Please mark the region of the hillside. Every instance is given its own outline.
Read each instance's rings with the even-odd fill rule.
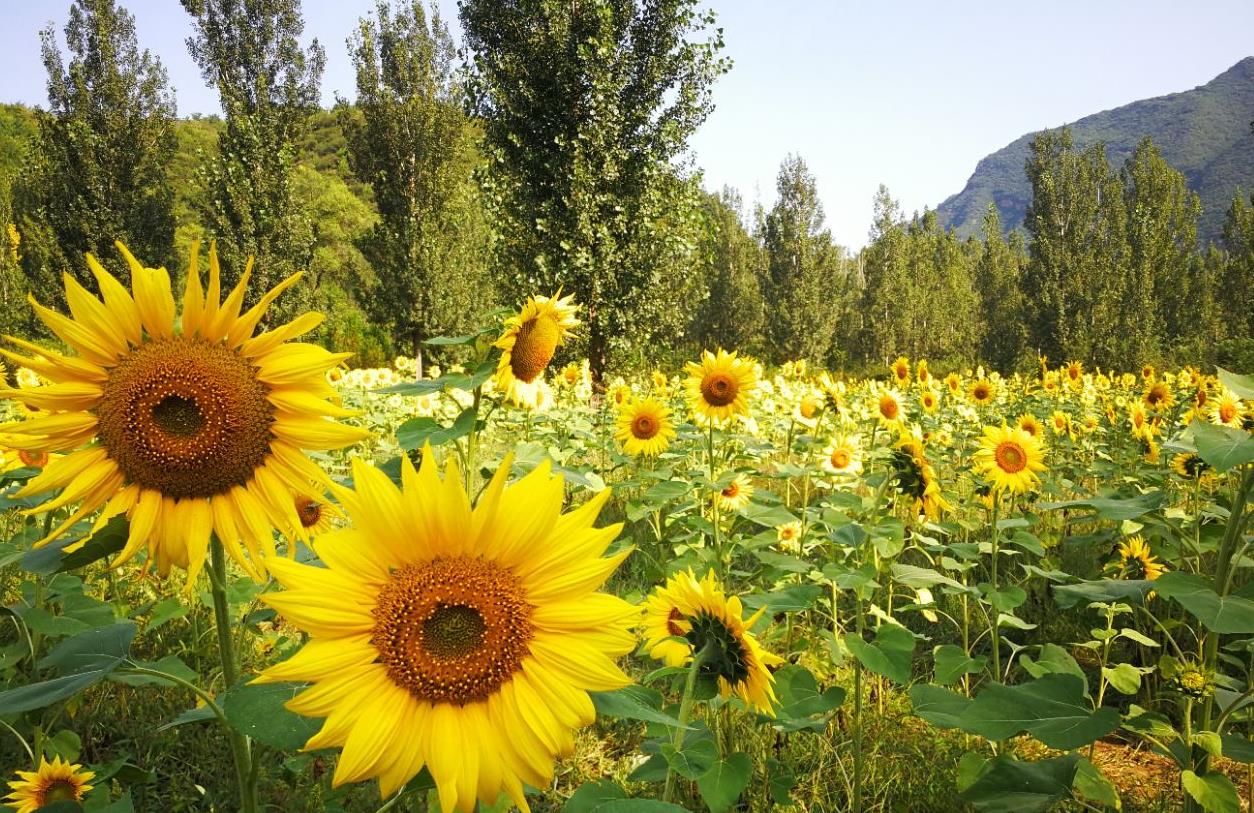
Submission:
[[[1199,194],[1204,209],[1198,235],[1202,243],[1219,238],[1225,213],[1236,190],[1254,191],[1254,57],[1247,57],[1206,84],[1191,90],[1143,100],[1083,118],[1069,125],[1079,146],[1105,141],[1111,162],[1120,165],[1145,135],[1152,138],[1166,160],[1184,173],[1192,189]],[[977,232],[989,201],[996,203],[1007,231],[1020,226],[1032,194],[1023,169],[1034,133],[1029,133],[981,160],[962,191],[941,203],[937,210],[942,225],[956,227],[963,237]]]

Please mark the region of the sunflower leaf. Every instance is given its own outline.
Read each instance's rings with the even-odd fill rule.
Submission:
[[[229,724],[238,731],[267,746],[281,750],[294,750],[303,746],[321,727],[321,720],[300,716],[286,709],[285,704],[304,686],[290,683],[264,684],[256,685],[241,682],[233,686],[217,699]]]
[[[1254,437],[1242,429],[1212,424],[1195,418],[1190,426],[1199,457],[1217,471],[1221,473],[1254,460]]]
[[[702,799],[713,813],[723,813],[735,804],[749,783],[753,770],[752,762],[746,753],[736,752],[717,762],[703,775],[696,780]]]
[[[1212,632],[1248,634],[1254,633],[1254,601],[1235,595],[1221,596],[1215,592],[1209,581],[1198,575],[1176,571],[1171,571],[1162,575],[1153,583],[1157,592],[1164,597],[1172,599],[1182,606]]]
[[[990,761],[977,779],[962,792],[962,797],[973,806],[984,813],[1042,813],[1053,808],[1059,802],[1071,796],[1080,757],[1074,753],[1035,762],[1023,762],[1007,756],[999,756]]]
[[[681,727],[677,719],[661,711],[662,695],[655,690],[640,685],[631,685],[614,691],[588,693],[598,714],[613,718],[658,723],[673,728]],[[683,726],[690,731],[693,726]]]

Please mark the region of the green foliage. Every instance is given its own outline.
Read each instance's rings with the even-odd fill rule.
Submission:
[[[470,93],[472,108],[483,120],[490,171],[485,174],[485,191],[498,228],[498,258],[513,297],[563,288],[584,306],[588,357],[598,379],[606,368],[610,351],[628,351],[675,339],[684,330],[697,295],[688,272],[697,243],[700,202],[694,177],[671,162],[683,156],[688,138],[711,111],[710,85],[729,66],[717,56],[723,41],[717,29],[707,40],[697,40],[714,22],[712,13],[698,13],[695,0],[598,0],[580,4],[540,0],[505,5],[487,0],[468,0],[460,5],[466,44],[473,57]]]
[[[974,285],[979,297],[980,325],[983,333],[979,345],[979,356],[995,369],[1005,372],[1013,370],[1024,355],[1027,330],[1024,325],[1025,305],[1021,285],[1026,258],[1020,238],[1014,233],[1008,242],[1002,236],[1001,223],[996,207],[990,204],[983,224],[982,243],[974,247],[978,254],[974,264]]]
[[[37,114],[38,130],[13,190],[22,242],[22,263],[29,284],[53,304],[63,304],[60,277],[67,273],[83,284],[95,284],[81,257],[87,251],[103,258],[114,256],[113,241],[120,240],[148,264],[156,266],[171,262],[174,236],[173,197],[167,173],[177,145],[173,129],[175,105],[161,61],[138,47],[133,16],[110,0],[74,0],[64,31],[71,59],[65,64],[52,25],[41,33],[43,63],[48,75],[49,110]]]
[[[690,330],[698,346],[712,348],[721,347],[756,352],[762,343],[766,306],[760,283],[765,258],[762,248],[744,226],[742,197],[733,189],[726,187],[720,193],[704,195],[703,202],[705,226],[702,244],[708,297],[697,310]]]
[[[403,3],[394,12],[386,1],[379,0],[374,19],[363,18],[349,45],[356,71],[357,104],[340,101],[336,117],[346,136],[348,163],[356,177],[370,185],[381,219],[356,241],[376,276],[368,297],[363,301],[375,322],[388,328],[395,344],[418,356],[425,338],[466,329],[473,314],[485,311],[492,303],[492,283],[487,271],[488,233],[472,172],[481,160],[475,147],[476,134],[457,104],[458,90],[450,75],[454,49],[447,28],[434,10],[429,23],[422,2]]]
[[[298,41],[303,29],[299,0],[277,0],[265,3],[237,3],[232,0],[182,0],[183,6],[194,19],[195,35],[187,43],[207,85],[218,90],[225,115],[225,127],[219,137],[217,155],[209,158],[198,171],[198,180],[209,192],[200,210],[208,236],[218,238],[224,285],[233,285],[243,274],[248,256],[255,257],[250,295],[253,300],[293,272],[307,268],[314,251],[313,225],[296,204],[292,178],[299,143],[312,109],[316,108],[325,54],[316,39],[305,52]],[[299,295],[288,295],[276,306],[282,313],[292,313],[306,304]]]

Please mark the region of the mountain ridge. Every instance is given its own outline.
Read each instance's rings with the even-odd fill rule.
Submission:
[[[1112,166],[1120,166],[1144,136],[1151,137],[1168,163],[1183,172],[1190,187],[1200,195],[1203,210],[1198,233],[1200,246],[1219,238],[1227,209],[1238,188],[1247,194],[1254,192],[1254,55],[1241,60],[1205,84],[1192,89],[1136,101],[1080,118],[1069,124],[1078,147],[1104,140]],[[1024,171],[1031,141],[1038,133],[1061,129],[1057,127],[1028,133],[981,159],[962,190],[946,199],[936,208],[940,225],[955,228],[962,237],[978,234],[989,201],[996,204],[1006,232],[1020,228],[1032,193]]]

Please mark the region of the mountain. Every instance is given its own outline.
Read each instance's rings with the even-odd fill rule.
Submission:
[[[1078,147],[1104,140],[1111,165],[1120,166],[1143,137],[1151,137],[1167,162],[1184,173],[1191,188],[1199,194],[1204,211],[1199,226],[1199,243],[1219,239],[1226,212],[1236,191],[1254,194],[1254,57],[1247,57],[1209,82],[1191,90],[1143,100],[1082,118],[1070,125]],[[937,209],[940,224],[955,227],[962,236],[978,234],[988,203],[995,202],[1007,231],[1020,227],[1032,193],[1024,171],[1030,143],[1037,133],[1029,133],[981,160],[963,190],[942,202]]]

